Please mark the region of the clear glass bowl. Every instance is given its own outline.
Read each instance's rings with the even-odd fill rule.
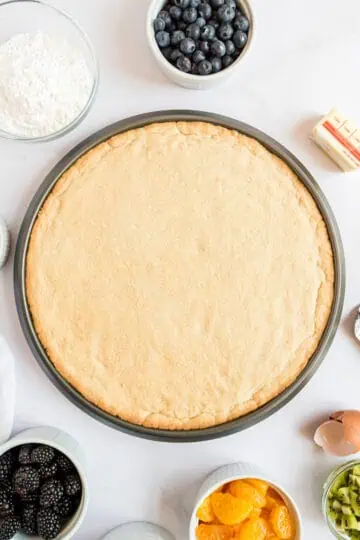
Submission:
[[[79,49],[82,53],[92,75],[93,81],[91,92],[85,106],[79,115],[69,124],[60,130],[44,136],[36,137],[28,137],[6,132],[0,128],[0,137],[22,141],[35,142],[54,140],[64,135],[76,127],[85,117],[90,109],[97,91],[99,78],[99,72],[97,60],[89,38],[74,20],[64,12],[39,0],[8,0],[0,4],[0,44],[10,39],[13,35],[25,33],[33,34],[39,31],[52,35],[58,35],[67,40]]]
[[[330,531],[333,535],[333,536],[339,540],[349,540],[349,536],[340,532],[335,526],[333,522],[329,517],[327,511],[327,507],[328,497],[331,487],[336,479],[343,473],[349,470],[355,466],[360,464],[360,460],[353,460],[334,469],[327,479],[323,489],[322,504],[322,511],[323,513]]]

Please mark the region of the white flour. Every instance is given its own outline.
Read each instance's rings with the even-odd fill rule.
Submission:
[[[70,124],[83,110],[89,98],[93,84],[93,77],[82,53],[71,44],[63,39],[38,32],[32,35],[19,33],[6,42],[0,45],[0,129],[14,135],[28,137],[39,137],[48,135],[60,130]]]

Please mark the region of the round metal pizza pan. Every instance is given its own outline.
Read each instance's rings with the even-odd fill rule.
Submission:
[[[14,268],[14,293],[20,322],[27,341],[35,357],[50,379],[65,396],[84,411],[107,425],[132,435],[154,440],[170,442],[193,442],[218,438],[243,430],[270,416],[294,398],[307,383],[321,364],[332,342],[340,320],[343,305],[345,288],[345,265],[343,249],[339,230],[333,213],[323,193],[310,173],[295,156],[275,140],[253,127],[236,120],[215,114],[197,111],[173,110],[148,113],[122,120],[104,128],[89,137],[68,153],[52,170],[45,178],[32,200],[25,215],[19,234],[16,249]],[[258,409],[232,421],[205,429],[176,431],[148,428],[132,424],[105,412],[87,400],[59,374],[48,357],[35,331],[26,298],[25,279],[25,267],[29,240],[35,220],[45,200],[62,174],[76,162],[78,158],[95,146],[116,134],[156,122],[167,122],[169,121],[203,121],[233,129],[256,139],[272,152],[286,162],[311,193],[325,221],[333,248],[335,271],[335,294],[330,318],[317,349],[305,368],[295,381],[279,395]]]

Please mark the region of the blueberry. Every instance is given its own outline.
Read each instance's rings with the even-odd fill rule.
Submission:
[[[190,7],[197,8],[199,7],[201,0],[190,0]]]
[[[215,38],[216,32],[214,27],[207,24],[201,30],[200,36],[202,40],[211,40]]]
[[[168,11],[164,10],[163,10],[161,11],[160,11],[157,17],[163,19],[165,22],[165,27],[168,28],[169,28],[172,22],[171,16],[170,15]]]
[[[184,56],[182,56],[178,58],[176,62],[176,67],[180,70],[186,73],[188,73],[191,71],[191,67],[192,67],[190,59]]]
[[[180,30],[175,30],[171,35],[171,45],[174,47],[178,46],[183,39],[185,39],[185,34],[184,32]]]
[[[218,40],[214,40],[211,44],[211,52],[214,56],[219,57],[223,57],[226,53],[226,49],[225,45],[222,41]]]
[[[222,5],[217,11],[217,18],[222,22],[231,22],[235,17],[236,12],[235,8],[226,4]]]
[[[154,31],[157,32],[165,30],[165,28],[166,24],[164,19],[160,17],[157,17],[154,21],[153,25],[154,27]]]
[[[198,69],[199,75],[208,75],[212,73],[212,66],[211,62],[207,60],[204,60],[198,64]]]
[[[199,44],[199,48],[205,55],[209,54],[210,50],[210,44],[209,42],[205,40],[206,41],[200,41]]]
[[[234,0],[225,0],[225,4],[226,4],[234,8],[237,8],[237,2]]]
[[[224,69],[230,66],[233,62],[232,56],[226,55],[222,58],[222,66]]]
[[[234,44],[232,40],[227,40],[225,43],[226,50],[226,54],[231,56],[234,55],[236,49]]]
[[[195,64],[197,64],[206,59],[206,57],[204,53],[201,50],[197,49],[193,54],[192,59]]]
[[[208,23],[209,25],[214,27],[216,31],[218,29],[220,25],[219,21],[212,19],[208,21]]]
[[[193,23],[189,25],[186,30],[186,36],[191,38],[196,41],[199,39],[200,35],[200,27],[195,23]]]
[[[169,46],[170,44],[170,35],[168,32],[164,31],[160,31],[155,34],[155,36],[156,40],[160,48],[164,48]]]
[[[177,26],[176,21],[172,20],[171,24],[167,29],[168,31],[173,32],[177,29]]]
[[[203,28],[206,24],[206,20],[202,17],[198,17],[197,21],[196,19],[196,24],[201,28]]]
[[[232,36],[234,31],[232,25],[229,23],[222,23],[219,28],[217,33],[219,38],[224,41],[229,40]]]
[[[211,18],[212,14],[212,9],[209,3],[207,2],[201,2],[198,9],[199,14],[207,20],[208,20]]]
[[[190,24],[196,21],[196,20],[198,16],[198,12],[197,12],[196,8],[188,8],[184,10],[183,15],[183,19],[186,23]]]
[[[190,38],[186,38],[181,41],[180,45],[179,49],[180,47],[181,52],[187,55],[190,55],[195,51],[196,45],[194,40]]]
[[[170,58],[169,58],[172,63],[176,63],[176,62],[178,59],[179,58],[183,56],[183,55],[180,50],[176,48],[177,49],[172,49],[170,56]]]
[[[217,57],[213,57],[212,59],[211,57],[212,71],[213,73],[217,73],[217,72],[221,71],[222,67],[222,63],[221,59]]]
[[[169,13],[173,20],[177,21],[181,19],[182,13],[182,9],[176,6],[171,6],[169,10]]]
[[[211,4],[214,9],[218,9],[220,6],[224,4],[224,0],[211,0]]]
[[[173,4],[178,7],[182,9],[184,9],[188,7],[190,3],[190,0],[173,0]]]
[[[234,29],[236,30],[240,30],[244,32],[247,32],[249,29],[250,24],[249,23],[248,18],[243,15],[238,16],[240,17],[236,17],[233,23]]]
[[[247,34],[244,32],[240,30],[238,30],[234,33],[233,37],[233,41],[235,45],[238,49],[242,49],[246,44],[247,40]]]
[[[187,23],[182,20],[181,20],[177,22],[177,29],[180,30],[185,31],[188,25],[187,24]]]
[[[170,57],[173,50],[171,47],[167,47],[161,50],[161,51],[164,57],[168,60],[170,60]]]
[[[191,68],[191,72],[193,75],[197,75],[199,74],[198,71],[198,65],[195,63],[193,63]]]

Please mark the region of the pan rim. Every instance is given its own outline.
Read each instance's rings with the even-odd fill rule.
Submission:
[[[325,196],[312,175],[294,155],[277,141],[256,128],[235,119],[209,112],[186,110],[166,110],[142,114],[123,119],[101,129],[84,140],[64,156],[47,175],[33,197],[23,219],[17,240],[14,263],[14,291],[17,310],[23,332],[30,348],[37,361],[55,386],[75,405],[94,418],[109,426],[126,433],[142,438],[165,442],[196,442],[220,438],[246,429],[269,417],[283,407],[301,391],[319,368],[331,345],[340,321],[345,296],[345,258],[339,229],[333,212]],[[45,351],[35,331],[26,297],[25,272],[28,244],[36,218],[46,199],[63,173],[88,151],[116,134],[154,123],[173,121],[202,121],[232,129],[257,140],[270,151],[279,157],[291,168],[313,197],[322,215],[326,225],[333,251],[335,275],[333,305],[327,324],[317,348],[306,366],[293,383],[274,398],[259,408],[231,421],[206,428],[191,430],[173,430],[150,428],[130,423],[104,411],[81,395],[55,368]]]

